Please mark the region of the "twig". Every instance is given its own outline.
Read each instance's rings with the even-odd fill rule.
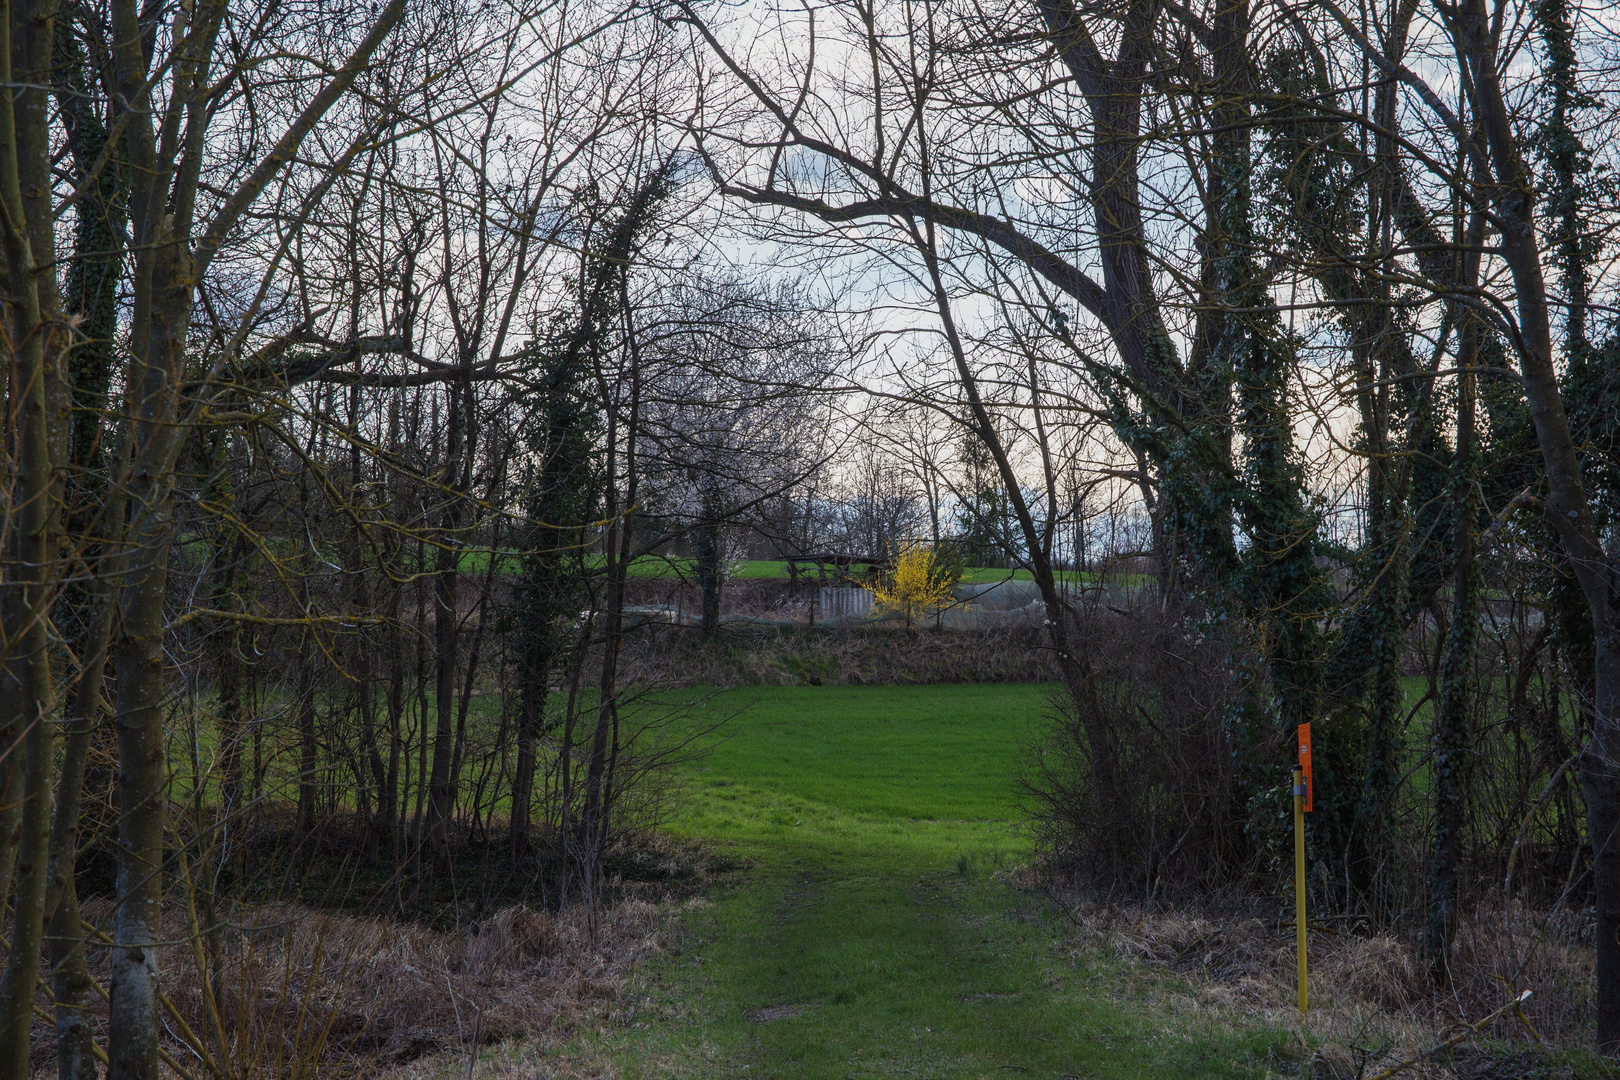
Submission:
[[[478,1050],[481,1038],[482,1012],[481,1002],[473,1002],[477,1011],[473,1039],[469,1051],[467,1071],[467,1080],[473,1080]]]
[[[1518,830],[1509,858],[1504,883],[1504,902],[1509,898],[1516,860],[1532,822],[1543,806],[1554,793],[1557,786],[1564,774],[1579,758],[1583,751],[1578,749],[1575,753],[1571,754],[1553,773],[1544,790],[1535,801],[1525,816]]]

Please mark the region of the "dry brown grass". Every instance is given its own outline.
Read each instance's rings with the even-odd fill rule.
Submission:
[[[1296,1006],[1294,931],[1292,925],[1235,911],[1204,913],[1080,902],[1072,908],[1077,945],[1178,974],[1187,986],[1172,1008],[1297,1029],[1314,1050],[1305,1065],[1308,1075],[1341,1080],[1367,1076],[1438,1043],[1461,1024],[1484,1018],[1522,990],[1533,991],[1521,1014],[1512,1012],[1484,1032],[1495,1045],[1462,1049],[1402,1074],[1411,1077],[1505,1077],[1562,1074],[1524,1071],[1521,1051],[1503,1050],[1503,1043],[1527,1044],[1531,1057],[1553,1050],[1589,1048],[1594,955],[1589,929],[1578,916],[1534,916],[1518,907],[1475,910],[1460,926],[1449,986],[1436,981],[1414,949],[1391,936],[1312,930],[1309,939],[1311,1013],[1302,1024]]]
[[[250,907],[233,915],[220,935],[222,966],[216,980],[226,1046],[205,1035],[209,1005],[181,913],[176,911],[158,960],[165,990],[179,1013],[218,1059],[228,1059],[234,1076],[372,1075],[431,1053],[466,1049],[515,1037],[564,1036],[610,1010],[632,965],[658,949],[664,919],[686,906],[631,899],[591,919],[581,907],[560,915],[509,906],[473,928],[442,933],[416,925],[285,905]],[[111,904],[87,902],[86,919],[106,926]],[[92,969],[105,981],[110,949],[92,948]],[[197,1060],[178,1036],[169,1045],[177,1060]],[[105,1011],[97,1018],[101,1042],[105,1037]],[[36,1045],[52,1045],[42,1025]]]

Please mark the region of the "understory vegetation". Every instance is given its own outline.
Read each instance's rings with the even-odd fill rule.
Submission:
[[[743,625],[713,637],[660,627],[627,642],[623,661],[628,672],[649,684],[665,686],[900,685],[965,683],[1044,682],[1054,678],[1056,667],[1043,648],[1038,625],[962,632],[909,631],[891,626],[814,631],[759,629]]]
[[[746,688],[688,692],[693,729],[729,717],[711,751],[678,770],[685,796],[666,829],[734,867],[711,880],[701,903],[679,909],[660,927],[656,948],[580,1031],[432,1053],[400,1070],[399,1077],[688,1076],[801,1078],[910,1071],[957,1080],[1010,1071],[1052,1076],[1363,1078],[1436,1046],[1476,1003],[1438,990],[1410,941],[1329,921],[1311,932],[1313,1011],[1302,1021],[1294,1007],[1291,907],[1275,888],[1185,907],[1138,896],[1095,897],[1060,888],[1032,862],[1041,848],[1025,826],[1027,807],[1008,779],[1026,769],[1046,726],[1052,683],[975,686]],[[1547,928],[1525,1016],[1553,1045],[1543,1046],[1514,1015],[1411,1073],[1432,1078],[1565,1077],[1588,1080],[1607,1075],[1607,1067],[1561,1019],[1584,1010],[1592,953],[1568,924]],[[1464,942],[1470,964],[1507,961],[1499,922],[1484,921]],[[1495,1008],[1493,980],[1468,973],[1463,982]]]
[[[0,1080],[277,1080],[480,1066],[480,1053],[577,1055],[549,1071],[841,1077],[853,1072],[1376,1076],[1390,1067],[1481,1076],[1620,1060],[1620,21],[1613,0],[1107,0],[835,0],[804,6],[675,0],[7,0],[0,21],[0,1057]],[[1315,737],[1304,894],[1325,982],[1320,1016],[1288,1016],[1282,934],[1294,840],[1292,772],[1307,725]]]

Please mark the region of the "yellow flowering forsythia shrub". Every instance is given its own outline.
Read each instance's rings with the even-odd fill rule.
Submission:
[[[954,602],[952,591],[960,574],[956,567],[942,559],[933,548],[914,542],[908,542],[901,547],[888,580],[864,586],[873,593],[875,601],[882,609],[893,612],[904,612],[908,628],[916,615],[929,613]]]

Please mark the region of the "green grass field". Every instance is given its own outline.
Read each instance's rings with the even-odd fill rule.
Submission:
[[[706,754],[681,768],[684,810],[668,827],[680,836],[705,839],[748,865],[734,884],[713,890],[712,905],[683,916],[664,957],[641,971],[630,1000],[609,1027],[558,1047],[512,1046],[485,1051],[484,1070],[491,1076],[565,1075],[800,1080],[888,1076],[955,1078],[1191,1078],[1260,1077],[1298,1057],[1297,1037],[1276,1030],[1235,1031],[1174,1013],[1158,977],[1073,946],[1066,918],[1038,895],[1011,887],[999,871],[1027,858],[1014,777],[1040,734],[1047,690],[1034,684],[973,686],[752,688],[708,696],[663,736],[674,740],[725,719]]]
[[[686,557],[647,555],[634,560],[629,569],[629,576],[645,578],[683,578],[693,582],[696,578],[696,560]],[[788,580],[790,575],[786,560],[741,560],[727,568],[727,581]],[[1034,580],[1030,570],[974,567],[964,569],[962,582],[976,584],[991,583],[1009,578],[1021,581]],[[492,553],[487,550],[472,550],[461,554],[460,565],[462,573],[478,577],[488,570]],[[1058,580],[1079,583],[1095,583],[1103,580],[1103,575],[1076,571],[1058,571]],[[1108,577],[1109,583],[1133,585],[1145,583],[1147,579],[1144,575],[1113,575]],[[517,572],[519,564],[515,556],[502,554],[497,573]],[[606,563],[600,554],[589,556],[590,564],[600,568]],[[865,571],[865,564],[854,564],[851,571]],[[801,566],[801,573],[814,573],[814,569]],[[430,553],[425,569],[431,569],[433,557]]]

